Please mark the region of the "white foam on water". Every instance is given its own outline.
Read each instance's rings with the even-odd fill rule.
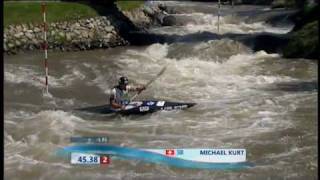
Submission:
[[[150,55],[152,60],[152,57],[156,57],[156,59],[160,59],[160,60],[164,58],[165,58],[168,53],[168,48],[170,47],[166,44],[162,44],[157,43],[153,44],[147,47],[144,53],[146,53],[150,58]]]
[[[45,75],[38,72],[39,71],[34,68],[29,67],[31,66],[27,66],[19,65],[21,66],[11,65],[6,65],[4,69],[4,78],[5,82],[16,84],[25,83],[34,86],[38,88],[42,88],[44,87],[45,79]],[[49,74],[48,78],[50,82],[50,86],[58,86],[60,85],[56,78],[50,75]]]
[[[9,65],[5,65],[4,72],[4,81],[7,82],[17,84],[23,83],[27,83],[37,87],[43,87],[43,84],[42,84],[38,81],[31,79],[40,75],[33,69],[32,69],[28,66],[23,66]]]
[[[57,111],[45,110],[47,111],[42,111],[32,116],[27,118],[23,121],[19,122],[19,127],[24,129],[20,134],[24,136],[21,140],[27,142],[29,146],[34,145],[41,142],[47,142],[51,141],[49,137],[53,138],[55,136],[60,138],[58,139],[63,139],[64,137],[68,137],[72,136],[74,132],[81,124],[85,122],[84,120],[69,113],[62,111]]]
[[[217,87],[222,88],[219,86],[224,84],[225,88],[230,88],[230,85],[234,87],[244,88],[249,87],[255,87],[256,85],[273,83],[278,82],[287,82],[295,79],[285,76],[275,76],[255,75],[251,75],[248,73],[243,72],[243,68],[247,68],[256,64],[261,60],[265,58],[273,58],[278,56],[273,54],[269,55],[264,52],[259,52],[252,54],[240,54],[232,56],[228,60],[223,63],[218,63],[211,61],[203,61],[195,57],[187,58],[177,61],[171,61],[168,69],[166,70],[169,72],[163,75],[162,80],[154,82],[164,84],[165,87],[173,87],[171,88],[182,86],[180,87],[186,86],[187,81],[191,88],[195,87],[199,88],[206,87],[215,91]],[[176,82],[177,77],[183,81]],[[241,73],[246,73],[242,75]],[[219,85],[218,87],[217,82]],[[238,88],[234,89],[237,90]]]
[[[185,58],[178,60],[167,58],[159,59],[158,61],[150,60],[152,62],[145,61],[143,63],[147,70],[151,63],[159,63],[165,61],[169,64],[165,74],[160,78],[154,82],[153,87],[165,87],[167,91],[162,90],[157,92],[168,98],[173,99],[178,95],[185,98],[197,99],[198,103],[207,102],[210,98],[214,103],[216,99],[221,100],[222,95],[228,103],[228,99],[240,98],[243,99],[245,94],[256,94],[257,90],[254,89],[258,86],[264,86],[275,83],[296,81],[297,79],[288,76],[278,75],[252,75],[252,73],[243,71],[244,68],[251,68],[258,65],[262,61],[270,59],[279,58],[279,54],[269,54],[263,51],[253,53],[239,54],[232,56],[227,60],[222,63],[211,61],[204,61],[196,57]],[[230,138],[234,134],[242,134],[243,137],[250,137],[262,133],[271,132],[277,129],[283,129],[292,125],[291,121],[285,120],[279,121],[278,116],[287,113],[279,109],[272,114],[266,114],[260,113],[258,117],[254,117],[247,120],[245,124],[235,132],[230,131]],[[192,129],[202,129],[214,128],[226,129],[231,125],[226,123],[226,119],[232,120],[228,116],[230,109],[222,109],[225,114],[223,118],[218,118],[210,119],[216,115],[210,112],[202,117],[208,117],[207,121],[199,124]],[[256,104],[246,104],[248,113],[255,109]],[[125,63],[133,63],[128,59],[121,59]],[[145,52],[136,52],[144,55]],[[217,106],[216,111],[222,108]],[[236,105],[235,108],[242,108]],[[271,106],[270,112],[273,110]],[[153,64],[149,67],[153,67]],[[262,101],[265,103],[269,102]],[[274,108],[277,109],[276,105]]]
[[[76,80],[84,80],[86,76],[78,69],[77,68],[73,68],[71,72],[73,73],[71,74],[66,74],[62,76],[59,80],[61,83],[64,82],[62,85],[64,86],[68,86],[72,85],[72,83]]]
[[[6,167],[8,168],[19,165],[18,169],[22,170],[27,168],[27,166],[42,165],[48,167],[57,167],[70,168],[71,166],[67,164],[63,163],[51,162],[53,149],[56,147],[55,143],[58,139],[58,142],[64,141],[73,135],[75,130],[85,122],[84,120],[69,113],[62,111],[52,111],[49,110],[45,111],[41,111],[29,117],[27,117],[16,125],[22,130],[18,137],[15,132],[15,137],[7,132],[5,132],[5,155]],[[37,155],[33,156],[28,155],[31,150],[37,152]],[[44,160],[43,157],[48,157],[49,161],[45,158]],[[48,154],[48,156],[44,156],[44,154]],[[37,157],[37,159],[33,158]]]
[[[15,154],[6,158],[6,166],[16,166],[18,161],[20,165],[17,168],[20,170],[27,168],[25,167],[29,167],[29,168],[33,166],[38,165],[48,166],[54,168],[61,167],[69,169],[72,168],[72,165],[64,163],[59,163],[42,161],[34,159],[30,157],[24,156],[19,154]]]
[[[219,33],[218,30],[218,16],[210,14],[198,13],[193,13],[186,16],[192,16],[197,21],[191,22],[185,25],[178,28],[179,30],[174,31],[170,29],[170,31],[163,31],[163,33],[168,34],[175,34],[184,35],[192,33],[199,33],[207,31],[208,32],[223,34],[229,33],[242,34],[249,34],[266,32],[271,33],[280,34],[284,34],[290,32],[293,26],[283,27],[274,27],[263,22],[247,23],[240,20],[234,20],[234,17],[230,16],[220,16],[220,20]],[[161,29],[159,32],[161,33]]]
[[[196,24],[188,24],[184,27],[188,30],[188,33],[202,32],[207,31],[222,34],[230,33],[243,34],[249,34],[265,32],[271,33],[282,34],[288,33],[291,29],[292,27],[281,28],[277,27],[273,27],[262,22],[258,22],[250,24],[243,22],[241,22],[237,24],[230,23],[226,21],[225,21],[224,17],[220,17],[220,22],[219,33],[218,30],[218,21],[216,17],[212,15],[204,15],[205,19],[207,22],[202,25]]]
[[[5,73],[5,82],[7,82],[15,84],[26,83],[39,88],[44,88],[45,78],[45,74],[40,71],[34,67],[33,66],[23,65],[15,66],[17,65],[6,65],[4,69],[5,70],[4,75]],[[77,80],[84,80],[86,76],[76,67],[75,67],[70,70],[71,71],[66,71],[64,75],[60,77],[54,76],[49,72],[48,79],[49,83],[49,87],[62,88],[67,86],[71,86],[74,81]]]
[[[72,113],[62,111],[60,110],[56,111],[46,110],[47,111],[42,111],[35,115],[32,119],[43,119],[51,124],[48,124],[50,127],[56,130],[60,129],[58,128],[69,127],[66,129],[62,129],[60,130],[66,131],[74,129],[77,123],[85,122],[84,121],[84,120],[78,117],[71,114]]]
[[[4,119],[7,120],[14,120],[18,119],[21,120],[19,119],[24,120],[22,119],[27,118],[31,116],[35,115],[35,113],[27,111],[21,110],[16,110],[14,111],[7,111],[4,115]]]
[[[106,80],[106,75],[104,75],[100,73],[97,73],[100,75],[97,75],[97,76],[92,82],[98,86],[105,94],[109,94],[110,92],[110,90],[112,86],[110,86],[110,85]]]

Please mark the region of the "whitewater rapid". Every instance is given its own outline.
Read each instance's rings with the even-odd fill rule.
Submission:
[[[317,94],[317,62],[303,59],[284,59],[278,54],[269,54],[264,51],[253,52],[250,48],[235,40],[225,39],[210,39],[198,42],[155,43],[147,46],[132,46],[82,52],[49,52],[49,89],[51,97],[43,97],[43,84],[34,78],[44,79],[42,53],[34,52],[12,56],[4,56],[4,99],[5,179],[161,179],[173,177],[177,179],[288,179],[301,178],[314,179],[317,171]],[[109,136],[111,144],[142,148],[247,148],[247,159],[256,165],[252,169],[236,171],[216,171],[179,169],[136,161],[114,160],[108,168],[86,167],[75,167],[55,155],[56,149],[69,145],[70,136]],[[195,102],[199,105],[185,111],[159,112],[144,116],[122,116],[84,115],[71,110],[75,108],[99,105],[108,103],[108,94],[120,75],[127,75],[131,83],[144,84],[153,78],[166,65],[167,71],[149,87],[139,98],[187,102]],[[178,16],[190,16],[195,20],[182,26],[152,28],[149,32],[171,35],[184,35],[204,31],[217,33],[216,25],[217,19],[215,15],[196,12],[176,15]],[[250,34],[265,32],[281,34],[290,31],[291,27],[273,27],[263,22],[250,23],[240,22],[234,17],[221,17],[221,34],[231,33]]]

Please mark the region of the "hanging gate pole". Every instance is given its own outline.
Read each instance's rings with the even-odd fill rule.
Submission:
[[[47,34],[48,28],[46,20],[46,4],[44,3],[42,3],[41,6],[43,17],[43,40],[44,38],[43,47],[45,55],[44,58],[45,74],[45,89],[47,94],[49,94],[48,87],[48,49]]]
[[[220,30],[220,0],[219,0],[218,5],[218,34]]]

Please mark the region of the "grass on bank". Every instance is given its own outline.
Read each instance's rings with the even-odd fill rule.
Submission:
[[[99,14],[96,9],[89,5],[90,4],[75,2],[47,2],[47,22],[67,21],[80,19],[81,18],[86,18],[98,16]],[[36,2],[38,1],[32,2],[10,2],[4,1],[4,28],[11,24],[34,23],[42,23],[43,19],[41,11],[41,2]],[[122,10],[130,11],[143,5],[144,1],[115,1],[116,5]],[[101,8],[109,8],[105,7],[101,6]]]
[[[5,27],[11,24],[32,23],[39,23],[43,21],[41,10],[41,2],[4,2],[4,25]],[[47,2],[47,21],[50,22],[73,20],[80,18],[94,17],[98,15],[98,14],[94,9],[87,5],[78,3],[62,2]]]
[[[117,7],[121,9],[121,10],[128,11],[138,8],[144,4],[144,1],[140,0],[141,1],[133,1],[129,0],[131,1],[127,0],[127,1],[122,0],[120,1],[116,1],[116,3]]]

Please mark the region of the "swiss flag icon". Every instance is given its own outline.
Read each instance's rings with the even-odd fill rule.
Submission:
[[[171,149],[167,149],[165,152],[166,155],[169,156],[174,156],[175,154],[175,150]]]
[[[104,165],[109,164],[110,164],[110,157],[108,156],[101,156],[100,159],[100,164]]]

